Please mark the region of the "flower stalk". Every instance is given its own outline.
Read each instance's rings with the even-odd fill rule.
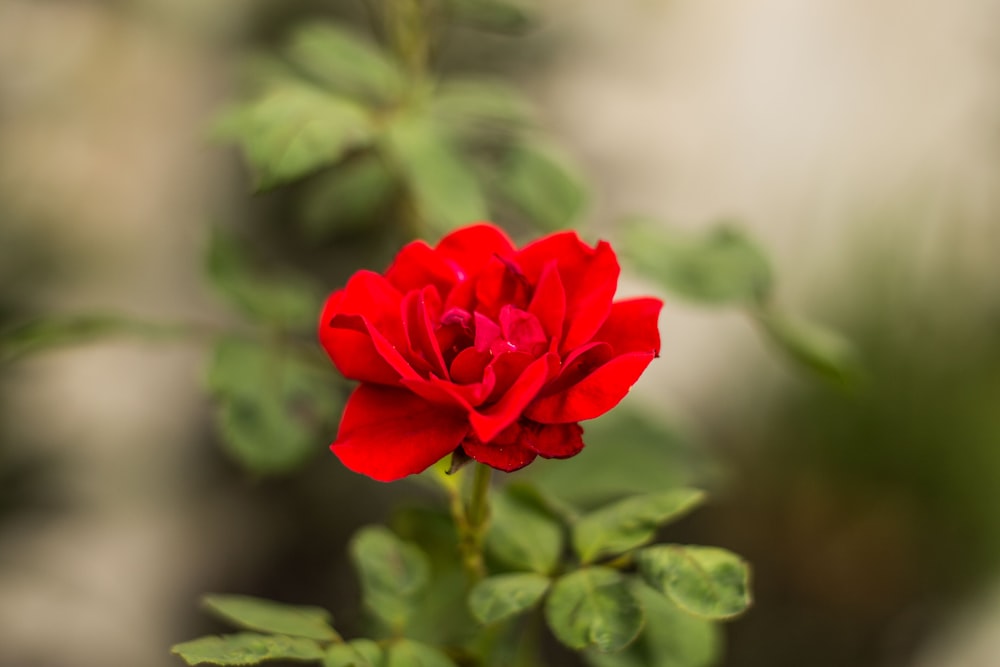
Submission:
[[[451,513],[458,533],[458,544],[462,565],[470,584],[480,581],[486,574],[483,552],[483,547],[489,516],[489,493],[492,468],[483,464],[476,464],[468,503],[463,502],[459,484],[446,484],[449,495]]]

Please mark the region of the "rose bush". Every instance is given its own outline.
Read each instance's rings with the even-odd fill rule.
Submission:
[[[538,457],[569,458],[584,448],[580,421],[597,417],[617,405],[659,351],[658,315],[663,303],[654,297],[613,301],[620,270],[616,255],[607,242],[588,247],[575,232],[553,233],[518,250],[500,228],[479,223],[450,233],[433,248],[420,240],[403,247],[384,275],[369,271],[358,272],[325,302],[319,326],[319,339],[341,374],[361,382],[349,399],[332,450],[348,468],[385,482],[419,472],[460,448],[469,457],[499,470],[514,471]]]

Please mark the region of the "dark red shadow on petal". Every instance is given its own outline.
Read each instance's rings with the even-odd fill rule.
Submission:
[[[577,454],[585,447],[582,437],[583,429],[576,423],[546,425],[524,420],[522,424],[524,433],[523,444],[545,458],[565,459]]]
[[[506,428],[491,441],[485,443],[471,434],[462,442],[462,447],[466,454],[477,461],[503,471],[510,472],[522,468],[532,462],[536,457],[536,453],[524,445],[521,427],[516,423]]]

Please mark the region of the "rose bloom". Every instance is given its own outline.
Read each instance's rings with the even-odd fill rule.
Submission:
[[[327,300],[320,319],[319,340],[342,375],[361,382],[349,398],[332,450],[349,469],[386,482],[420,472],[459,448],[470,458],[505,472],[520,469],[537,457],[569,458],[583,449],[581,421],[595,418],[618,404],[660,349],[657,319],[663,302],[650,297],[613,301],[620,269],[614,250],[604,240],[590,248],[573,232],[555,233],[517,249],[503,231],[489,224],[475,224],[446,235],[434,248],[419,240],[404,246],[384,275],[361,270]]]

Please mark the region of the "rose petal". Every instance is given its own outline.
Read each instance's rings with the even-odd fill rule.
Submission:
[[[484,443],[471,435],[463,441],[462,447],[466,454],[479,462],[500,470],[511,472],[527,465],[536,458],[536,453],[523,444],[522,430],[516,422],[508,427],[491,442]]]
[[[495,320],[499,318],[499,312],[504,305],[512,305],[524,310],[528,307],[530,284],[520,269],[509,260],[494,256],[488,259],[475,282],[475,292],[476,310]]]
[[[407,348],[412,355],[425,362],[428,368],[440,377],[447,377],[447,369],[433,327],[429,311],[440,312],[440,297],[432,286],[427,286],[422,289],[409,292],[402,300],[402,317],[407,336]]]
[[[410,364],[398,351],[397,346],[390,342],[361,315],[334,315],[325,334],[324,346],[338,368],[353,368],[362,362],[375,362],[374,357],[361,355],[376,355],[394,371],[396,380],[400,378],[420,378]],[[344,376],[363,381],[369,381],[368,377],[361,377],[364,373],[363,369],[358,369],[358,376]],[[359,354],[358,360],[350,357],[355,354]],[[396,384],[392,382],[377,382],[381,384]]]
[[[320,339],[329,356],[348,378],[392,384],[391,373],[386,372],[386,364],[401,376],[414,375],[413,369],[402,358],[396,349],[406,349],[406,339],[400,314],[401,294],[382,276],[370,271],[359,271],[348,281],[347,285],[328,300],[324,308],[320,325]],[[378,362],[380,356],[387,364]],[[366,365],[372,366],[370,371],[365,370]]]
[[[664,303],[660,300],[653,298],[636,298],[613,303],[610,314],[602,327],[594,336],[594,340],[609,343],[616,355],[636,351],[652,352],[657,356],[660,351],[660,336],[658,326],[658,317]]]
[[[496,226],[484,223],[461,228],[443,237],[434,249],[455,271],[459,280],[465,280],[479,273],[489,260],[495,256],[510,257],[515,253],[514,247],[508,236]]]
[[[609,344],[602,342],[593,342],[580,347],[575,350],[564,360],[557,376],[542,389],[540,396],[545,397],[562,391],[577,383],[613,358],[613,351]]]
[[[545,458],[555,458],[562,459],[574,456],[583,449],[584,443],[582,439],[583,429],[576,423],[546,425],[529,422],[523,431],[530,436],[523,439],[523,444]]]
[[[537,317],[542,327],[556,348],[558,348],[564,326],[566,313],[566,295],[555,261],[550,261],[543,270],[537,284],[527,311]]]
[[[564,353],[591,339],[607,317],[617,285],[620,269],[615,253],[607,242],[600,241],[594,249],[584,243],[575,232],[569,231],[545,237],[526,246],[517,256],[517,261],[531,281],[538,280],[549,261],[555,259],[566,293],[566,329],[560,349]]]
[[[545,350],[548,339],[544,329],[536,316],[530,313],[508,304],[501,309],[499,317],[502,332],[508,348],[534,356]]]
[[[473,347],[469,347],[459,352],[451,363],[450,374],[452,381],[459,384],[470,384],[483,381],[484,372],[493,357],[487,352],[480,352]]]
[[[653,352],[631,352],[612,359],[575,384],[562,391],[538,399],[525,410],[525,416],[532,420],[546,424],[568,423],[594,418],[605,413],[621,401],[654,357]]]
[[[553,354],[548,354],[537,359],[530,364],[496,403],[481,411],[472,411],[469,416],[470,422],[477,437],[484,442],[488,442],[497,436],[500,432],[518,419],[525,408],[537,395],[548,375],[550,365],[558,364],[558,357]]]
[[[386,280],[400,291],[404,293],[430,285],[434,287],[442,298],[447,295],[458,280],[456,269],[438,253],[423,241],[415,241],[403,247],[385,273]]]
[[[336,440],[330,448],[346,467],[380,481],[391,481],[422,471],[458,447],[468,432],[468,423],[462,413],[432,405],[405,390],[362,384],[352,394],[347,403]]]
[[[400,384],[429,402],[470,412],[485,402],[495,386],[495,377],[489,369],[484,374],[484,379],[480,382],[467,384],[456,384],[452,382],[434,377],[426,378],[408,378],[400,380]]]

